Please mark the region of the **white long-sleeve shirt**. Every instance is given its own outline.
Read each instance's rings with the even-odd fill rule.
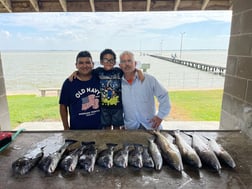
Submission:
[[[123,76],[122,81],[122,98],[124,114],[124,121],[126,129],[138,129],[140,125],[144,126],[147,129],[151,129],[152,123],[149,121],[156,115],[162,119],[169,114],[170,110],[170,105],[169,96],[167,90],[163,87],[161,85],[152,75],[145,74],[145,78],[143,82],[140,81],[137,75],[135,75],[135,78],[131,86],[128,82]],[[159,103],[158,113],[156,112],[154,95],[157,99]],[[162,125],[160,125],[158,129],[162,129]]]

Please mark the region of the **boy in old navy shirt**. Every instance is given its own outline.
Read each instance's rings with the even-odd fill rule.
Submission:
[[[94,65],[91,55],[88,51],[82,51],[77,54],[76,60],[76,67],[78,71],[77,75],[77,79],[70,81],[66,79],[62,86],[60,98],[59,102],[60,106],[60,114],[63,125],[65,130],[72,129],[70,130],[91,129],[101,129],[101,124],[100,119],[101,115],[100,108],[100,85],[99,78],[95,77],[92,72]],[[69,125],[68,118],[68,113],[70,116],[70,123]]]

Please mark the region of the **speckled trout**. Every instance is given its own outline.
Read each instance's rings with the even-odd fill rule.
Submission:
[[[172,143],[162,134],[158,131],[152,131],[156,136],[157,137],[156,139],[157,143],[161,150],[161,153],[165,161],[174,168],[179,171],[183,171],[183,165],[181,155],[177,147]]]
[[[155,169],[157,170],[161,170],[163,163],[163,159],[160,151],[157,145],[154,141],[154,137],[148,139],[149,145],[149,150],[152,157],[155,165]]]
[[[193,166],[197,168],[201,168],[202,166],[201,160],[200,159],[198,155],[194,149],[189,145],[181,135],[180,131],[178,130],[176,131],[174,131],[175,141],[176,145],[177,145],[182,157],[183,161],[184,161]]]
[[[236,164],[232,157],[221,145],[216,142],[216,140],[205,137],[206,138],[208,139],[208,145],[211,150],[214,151],[214,152],[219,159],[220,161],[224,162],[229,166],[232,168],[235,168],[236,166]]]
[[[213,168],[218,171],[221,169],[221,166],[219,161],[215,154],[209,147],[202,139],[202,138],[195,133],[194,133],[191,135],[188,136],[192,136],[192,146],[195,150],[199,156],[202,162],[206,164],[207,165],[211,166]]]

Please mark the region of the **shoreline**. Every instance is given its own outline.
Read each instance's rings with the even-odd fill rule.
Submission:
[[[41,94],[39,90],[19,90],[15,91],[6,91],[6,96],[19,95],[32,95],[41,96]],[[180,88],[182,89],[176,88],[170,88],[172,89],[168,89],[167,88],[168,92],[181,91],[199,91],[216,90],[223,90],[223,88]],[[57,92],[55,91],[47,91],[46,96],[57,96]]]

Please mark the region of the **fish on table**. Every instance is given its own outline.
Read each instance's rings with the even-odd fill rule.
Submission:
[[[161,132],[162,135],[165,136],[165,137],[169,142],[174,144],[175,143],[175,139],[172,135],[167,132]]]
[[[117,145],[118,144],[108,143],[107,144],[106,143],[107,147],[107,148],[101,151],[98,155],[97,164],[103,167],[108,168],[112,168],[113,166],[113,160],[114,150]]]
[[[200,158],[196,152],[185,140],[181,135],[180,131],[179,130],[175,130],[177,131],[174,131],[175,140],[175,144],[177,145],[182,157],[182,160],[193,166],[197,168],[201,168],[202,166],[202,164]]]
[[[48,155],[49,156],[43,157],[43,158],[39,163],[39,168],[44,171],[44,172],[48,174],[52,174],[55,171],[62,156],[68,147],[72,144],[77,142],[76,140],[66,139],[64,144],[62,145],[60,149],[53,153]]]
[[[36,148],[27,152],[26,154],[16,160],[12,163],[12,169],[14,174],[20,175],[24,175],[28,173],[33,167],[35,167],[42,158],[44,154],[43,149],[45,147],[40,147],[42,148]]]
[[[208,141],[208,145],[210,149],[214,152],[219,159],[220,161],[224,162],[229,166],[232,168],[235,168],[236,166],[236,164],[232,157],[221,145],[216,142],[216,140],[206,137]]]
[[[163,163],[163,159],[160,151],[157,145],[154,141],[154,139],[156,138],[152,137],[148,139],[149,146],[149,150],[154,162],[155,168],[157,170],[161,170]]]
[[[84,148],[83,152],[79,159],[79,166],[89,173],[93,172],[96,160],[97,154],[97,148],[95,146],[95,142],[93,141],[89,142],[82,142],[82,145]]]
[[[128,165],[128,159],[129,153],[129,149],[131,145],[129,144],[124,144],[122,148],[116,151],[115,151],[113,160],[115,165],[119,167],[126,168]]]
[[[191,134],[193,135],[186,134],[192,137],[192,146],[195,150],[199,156],[203,164],[209,165],[209,166],[218,171],[220,171],[221,167],[220,163],[214,152],[210,149],[206,142],[198,135],[195,133]]]
[[[149,168],[154,168],[155,165],[152,157],[150,153],[149,154],[149,150],[147,146],[143,146],[143,151],[142,155],[143,159],[143,166]]]
[[[177,170],[181,172],[184,168],[183,169],[183,164],[182,160],[181,155],[177,147],[171,142],[159,131],[157,131],[153,130],[152,132],[156,137],[156,141],[161,150],[161,152],[162,156],[167,163],[171,166]]]
[[[65,172],[70,173],[74,172],[74,170],[75,170],[78,163],[79,158],[81,154],[82,154],[85,147],[86,146],[82,145],[78,148],[77,148],[70,153],[70,154],[63,158],[64,159],[60,162],[60,166]]]
[[[129,151],[129,165],[133,166],[137,168],[142,168],[143,166],[143,159],[142,155],[143,151],[143,146],[140,144],[134,144],[133,146],[135,147]]]

